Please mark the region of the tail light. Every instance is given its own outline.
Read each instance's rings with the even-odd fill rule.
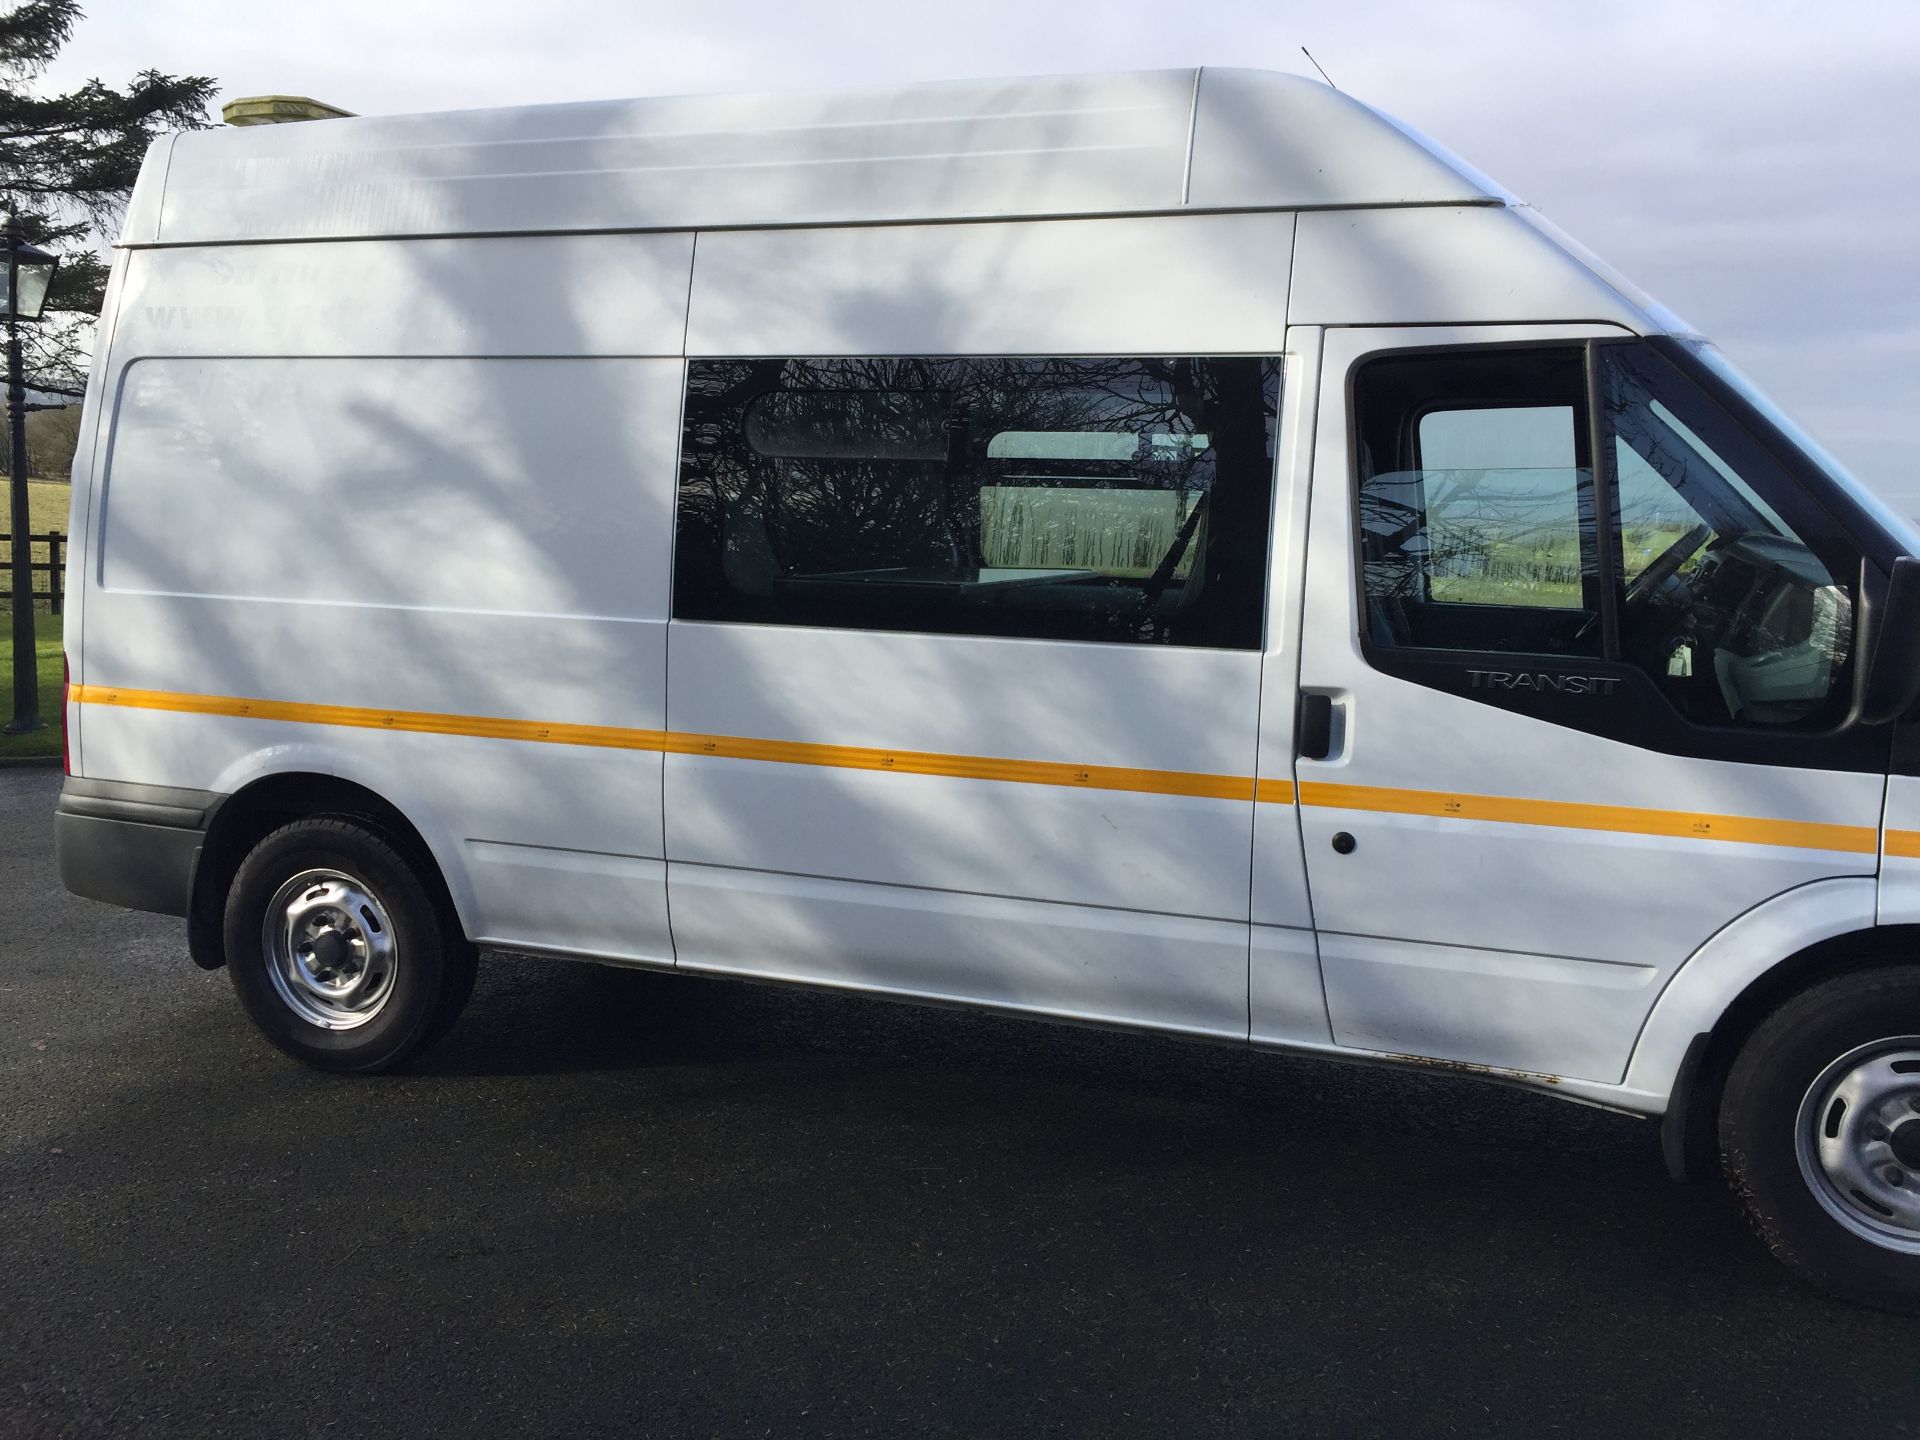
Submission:
[[[71,693],[70,662],[63,650],[63,671],[60,714],[63,770],[66,775],[72,776],[70,736],[68,723],[69,703]]]

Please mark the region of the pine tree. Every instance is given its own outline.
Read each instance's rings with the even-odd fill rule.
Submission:
[[[36,94],[35,84],[58,55],[84,14],[79,0],[31,0],[0,12],[0,205],[18,206],[26,239],[62,256],[41,325],[22,326],[29,389],[74,397],[83,390],[93,321],[101,309],[108,269],[96,245],[112,238],[150,142],[167,131],[208,127],[207,107],[218,86],[211,78],[141,71],[121,90],[95,79],[60,96]]]

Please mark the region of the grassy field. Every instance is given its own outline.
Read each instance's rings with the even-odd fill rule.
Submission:
[[[20,736],[0,735],[0,758],[34,755],[58,755],[61,749],[60,712],[62,673],[62,645],[57,618],[49,625],[47,616],[38,617],[37,655],[38,659],[39,713],[46,725],[39,730]],[[10,616],[0,612],[0,725],[4,725],[13,713],[12,663],[13,653],[10,631]]]
[[[42,611],[36,618],[40,716],[48,722],[41,730],[22,736],[0,735],[0,758],[28,755],[58,755],[61,747],[59,724],[62,669],[61,618]],[[29,481],[30,526],[32,533],[67,532],[71,486],[65,482]],[[0,605],[0,726],[11,718],[13,708],[11,614]],[[8,529],[6,509],[0,507],[0,533]],[[35,546],[36,558],[44,558],[44,546]],[[37,583],[44,586],[44,577],[37,577]],[[0,572],[0,586],[4,586],[4,574]]]
[[[1447,529],[1443,522],[1432,526],[1434,549],[1448,558],[1435,565],[1429,581],[1432,598],[1456,603],[1522,605],[1550,608],[1578,608],[1583,604],[1582,559],[1578,538],[1570,534],[1554,534],[1523,542],[1500,537],[1489,539]],[[1629,582],[1683,535],[1685,526],[1626,526],[1622,528],[1622,582]]]
[[[31,532],[37,534],[53,531],[65,533],[69,530],[69,512],[71,486],[63,481],[28,480]],[[0,524],[0,529],[9,528]]]

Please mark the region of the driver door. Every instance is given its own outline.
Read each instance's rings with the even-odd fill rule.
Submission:
[[[1847,729],[1858,556],[1817,516],[1782,461],[1657,346],[1589,326],[1328,331],[1325,339],[1300,678],[1303,704],[1331,710],[1324,748],[1296,762],[1303,837],[1332,1032],[1341,1045],[1612,1082],[1621,1081],[1637,1031],[1667,980],[1704,940],[1744,911],[1809,880],[1874,873],[1886,736]]]

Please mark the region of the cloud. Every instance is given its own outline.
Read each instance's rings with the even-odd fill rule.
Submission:
[[[707,90],[810,89],[968,76],[1229,63],[1306,71],[1305,43],[1341,86],[1425,130],[1530,201],[1722,345],[1847,461],[1913,511],[1920,504],[1920,150],[1920,8],[1908,3],[1618,0],[1601,7],[1532,0],[1320,0],[1282,5],[1262,0],[958,0],[945,6],[862,0],[710,0],[673,6],[622,1],[337,0],[235,7],[229,0],[97,0],[55,78],[122,78],[145,67],[216,75],[228,93],[302,92],[368,113]]]

